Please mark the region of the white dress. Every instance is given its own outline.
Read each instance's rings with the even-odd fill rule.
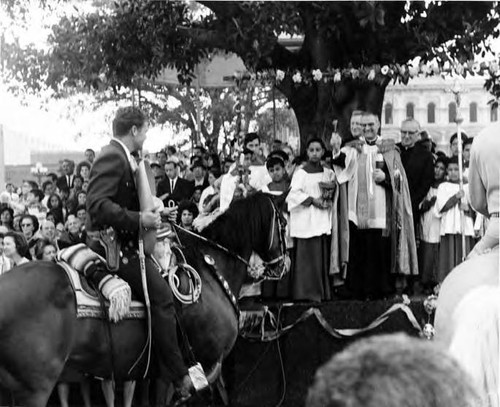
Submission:
[[[323,172],[317,173],[307,173],[304,169],[300,168],[295,172],[291,182],[291,189],[286,201],[287,201],[290,214],[290,233],[292,237],[305,239],[326,234],[330,236],[332,227],[332,209],[320,209],[312,205],[306,206],[301,204],[310,197],[315,198],[321,197],[320,182],[331,182],[335,180],[334,172],[330,169],[324,167]]]
[[[459,184],[448,182],[444,182],[439,185],[436,196],[437,196],[435,205],[433,209],[435,215],[441,219],[440,232],[441,236],[451,234],[449,235],[461,234],[461,211],[458,204],[456,205],[446,212],[440,214],[440,212],[450,198],[459,191],[460,187]],[[464,231],[466,236],[474,236],[473,222],[471,216],[464,216]],[[468,203],[468,185],[464,185],[464,191],[465,195],[462,201]]]

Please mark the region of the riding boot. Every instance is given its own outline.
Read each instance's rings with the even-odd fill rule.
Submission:
[[[167,375],[174,382],[181,380],[188,372],[181,352],[179,346],[177,334],[177,327],[173,302],[165,301],[151,302],[152,328],[153,343],[159,355],[160,360]]]
[[[108,272],[103,264],[99,264],[101,265],[93,265],[89,267],[88,268],[85,272],[85,276],[89,281],[90,284],[94,287],[99,287],[99,283],[103,280],[103,278],[109,275],[109,272]]]

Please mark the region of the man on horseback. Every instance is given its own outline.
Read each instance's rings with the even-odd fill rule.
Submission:
[[[142,148],[148,128],[147,118],[139,108],[127,107],[118,110],[113,121],[113,138],[108,145],[104,147],[92,166],[87,193],[87,222],[86,227],[89,237],[89,246],[102,255],[106,254],[109,267],[118,266],[117,275],[128,283],[139,299],[144,300],[146,289],[149,293],[151,308],[152,339],[158,351],[161,376],[174,382],[181,398],[188,398],[194,388],[178,344],[176,326],[176,318],[172,293],[169,284],[162,278],[157,265],[149,255],[145,259],[147,287],[143,287],[138,249],[138,237],[141,229],[158,229],[161,224],[161,214],[156,210],[147,210],[141,211],[135,175],[138,167],[135,156]],[[111,227],[114,232],[105,248],[102,243],[104,239],[100,239]],[[94,271],[91,277],[94,282],[102,280],[107,274],[101,271]],[[120,245],[113,247],[115,240]]]

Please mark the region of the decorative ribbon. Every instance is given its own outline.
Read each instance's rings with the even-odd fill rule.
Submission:
[[[403,312],[406,316],[408,320],[417,331],[422,335],[422,329],[411,309],[409,306],[409,300],[405,299],[403,303],[393,304],[390,308],[375,319],[367,327],[352,329],[338,329],[334,328],[328,323],[319,309],[312,307],[303,312],[301,316],[293,323],[279,329],[275,315],[266,307],[263,308],[263,316],[261,322],[260,335],[254,334],[247,332],[243,329],[240,330],[240,335],[245,338],[250,339],[256,339],[266,343],[277,339],[292,329],[297,325],[312,316],[314,316],[324,330],[333,337],[338,339],[354,337],[373,330],[385,322],[390,316],[399,311]],[[270,324],[274,329],[266,331],[264,327],[267,316],[269,320]],[[243,314],[240,323],[240,328],[244,320]],[[255,314],[255,312],[250,311],[250,314]]]

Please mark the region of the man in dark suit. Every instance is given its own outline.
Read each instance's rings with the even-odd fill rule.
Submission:
[[[193,183],[179,177],[179,162],[172,156],[165,165],[165,170],[167,177],[158,183],[157,192],[157,196],[163,201],[165,206],[168,207],[174,205],[178,205],[179,202],[183,200],[189,200],[193,194],[194,190],[194,186]]]
[[[407,176],[412,208],[415,231],[419,222],[419,205],[427,194],[434,180],[434,163],[432,153],[416,142],[420,139],[420,123],[414,119],[405,119],[401,125],[401,143],[398,144],[400,151],[402,163]]]
[[[108,145],[104,147],[92,166],[87,193],[87,220],[86,229],[90,238],[98,231],[112,227],[116,232],[117,238],[121,244],[121,250],[118,276],[127,282],[138,297],[144,301],[144,294],[141,279],[141,269],[138,254],[138,232],[140,227],[149,228],[159,228],[162,222],[159,211],[141,210],[135,180],[136,162],[132,154],[141,150],[146,137],[148,126],[147,118],[142,111],[135,107],[119,108],[113,122],[113,138]],[[168,284],[159,273],[151,257],[146,256],[146,275],[151,305],[153,343],[157,349],[161,367],[160,371],[173,381],[182,398],[188,398],[193,389],[193,385],[179,347],[177,336],[176,320],[172,292]],[[89,242],[89,245],[97,245],[95,240]]]
[[[64,159],[62,164],[61,166],[63,175],[57,179],[56,185],[59,189],[60,190],[65,189],[69,190],[69,189],[73,188],[74,178],[74,176],[72,166],[70,160],[66,159]]]

